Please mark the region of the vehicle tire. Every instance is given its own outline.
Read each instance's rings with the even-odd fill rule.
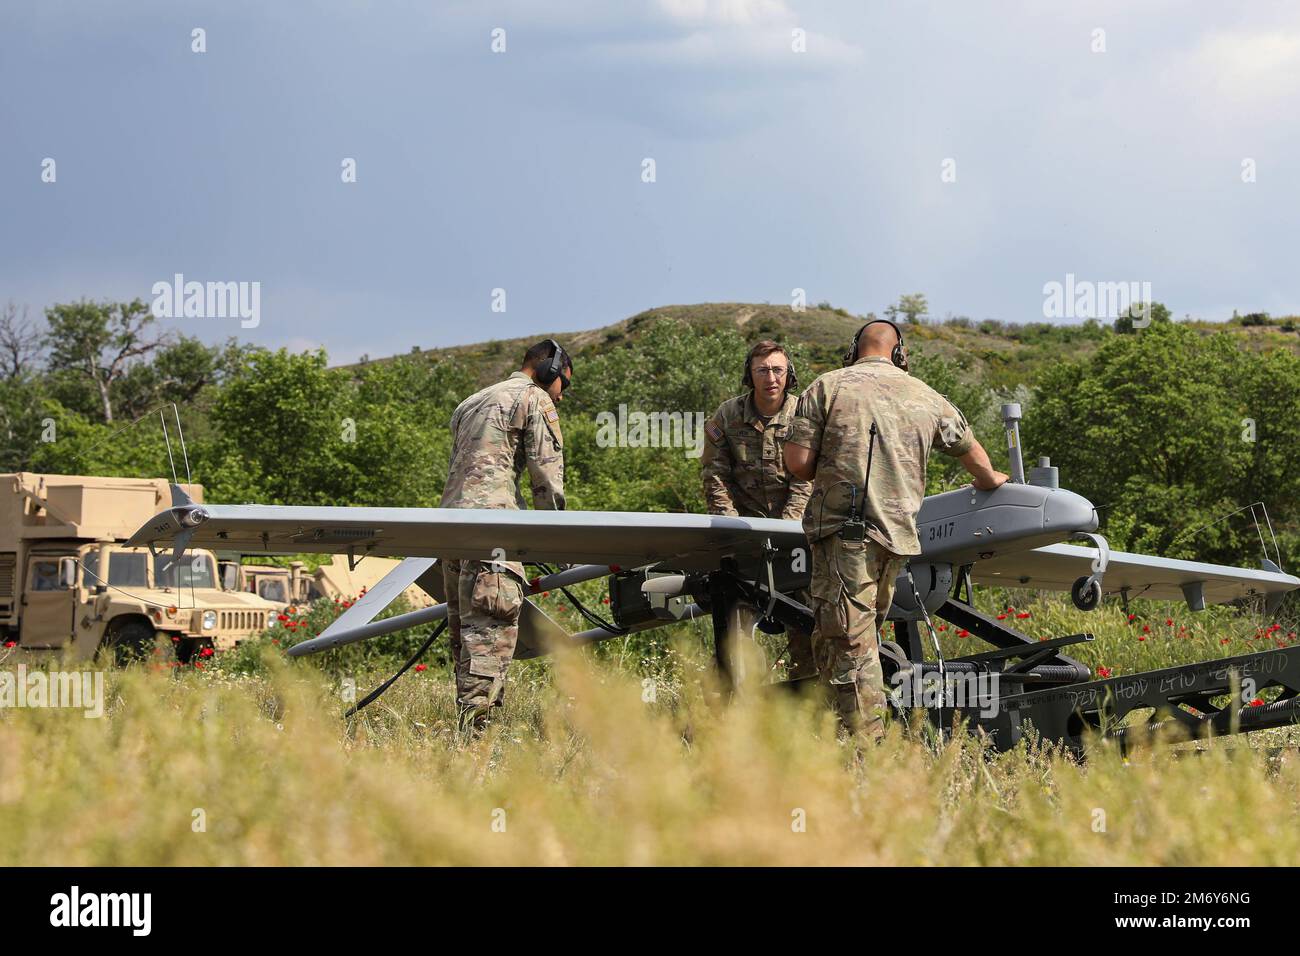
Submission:
[[[122,666],[146,659],[152,651],[155,640],[155,632],[152,626],[140,620],[130,620],[112,629],[102,646],[111,649],[115,665]]]
[[[1082,611],[1092,611],[1100,604],[1102,592],[1100,583],[1090,577],[1084,576],[1076,580],[1071,588],[1071,598],[1076,608]]]

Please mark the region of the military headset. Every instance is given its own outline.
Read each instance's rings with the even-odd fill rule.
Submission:
[[[893,365],[905,371],[909,370],[908,358],[904,345],[903,333],[897,324],[888,319],[873,319],[862,326],[854,337],[851,345],[845,354],[843,363],[845,367],[853,365],[857,361],[859,345],[861,337],[867,328],[874,324],[889,324],[894,330],[899,340],[891,352],[890,358]]]
[[[572,362],[567,353],[555,340],[549,339],[545,342],[553,347],[550,357],[543,363],[534,367],[535,381],[545,389],[559,377],[562,382],[562,391],[569,386],[569,378],[563,375],[563,370],[566,366],[572,368]]]

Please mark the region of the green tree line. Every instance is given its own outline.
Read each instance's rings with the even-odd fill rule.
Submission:
[[[179,408],[190,466],[210,501],[393,506],[436,506],[447,472],[450,415],[459,401],[480,386],[473,369],[451,358],[422,352],[345,369],[331,368],[323,351],[294,354],[229,341],[220,345],[158,332],[144,304],[80,301],[46,309],[44,326],[10,308],[0,312],[0,469],[88,474],[170,475],[157,409],[174,401]],[[1300,361],[1290,350],[1248,351],[1231,334],[1203,335],[1169,319],[1163,307],[1149,328],[1097,331],[1102,344],[1078,362],[1066,354],[1036,382],[998,389],[972,379],[960,365],[912,347],[913,371],[960,406],[996,460],[1006,462],[997,406],[1019,400],[1027,468],[1045,454],[1061,469],[1061,483],[1100,506],[1104,531],[1119,548],[1204,560],[1257,563],[1261,543],[1248,513],[1224,517],[1259,500],[1267,504],[1285,563],[1299,550],[1296,457],[1300,428]],[[666,318],[651,323],[637,339],[578,352],[574,385],[559,408],[566,448],[566,483],[571,509],[703,511],[696,434],[670,447],[627,447],[602,441],[601,420],[620,411],[686,415],[696,430],[721,401],[739,393],[743,359],[751,340],[734,327],[700,328]],[[786,343],[804,385],[838,360],[835,353]],[[933,455],[927,489],[935,493],[965,482],[959,465]],[[173,434],[173,455],[183,476],[180,449]],[[783,329],[767,327],[762,334],[782,340]]]

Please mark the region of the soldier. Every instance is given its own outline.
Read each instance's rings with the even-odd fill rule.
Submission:
[[[901,330],[889,320],[872,320],[860,329],[844,359],[845,367],[822,374],[800,398],[792,435],[785,447],[786,464],[794,475],[815,482],[803,522],[812,550],[813,653],[822,678],[830,687],[836,712],[847,731],[877,739],[883,732],[887,706],[879,658],[878,635],[892,601],[894,582],[909,557],[920,553],[915,520],[925,493],[926,466],[932,447],[959,461],[973,477],[976,489],[993,490],[1009,478],[994,468],[959,410],[927,385],[910,376]]]
[[[790,475],[782,454],[797,409],[797,378],[785,347],[768,339],[755,344],[747,354],[742,383],[747,392],[723,403],[705,426],[706,440],[702,456],[702,479],[710,514],[801,520],[813,486]],[[790,676],[803,677],[816,673],[809,634],[789,629]],[[747,605],[736,605],[728,632],[749,632],[758,616],[757,609]],[[797,600],[806,601],[806,595],[793,595]]]
[[[453,441],[448,478],[441,501],[442,508],[525,508],[518,482],[525,467],[530,475],[535,509],[564,509],[562,438],[555,405],[572,380],[572,362],[567,352],[552,339],[528,348],[520,370],[467,398],[456,408],[450,423]],[[491,706],[500,706],[507,670],[515,649],[526,581],[522,564],[501,560],[445,561],[443,570],[461,729],[481,730]]]

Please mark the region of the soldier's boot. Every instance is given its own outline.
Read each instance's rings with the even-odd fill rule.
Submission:
[[[833,704],[841,725],[847,735],[857,741],[877,743],[884,737],[888,704],[881,685],[878,660],[867,654],[859,659],[843,661],[830,680],[833,693]],[[872,663],[875,664],[875,681],[872,680]]]
[[[458,704],[457,708],[458,718],[458,731],[463,741],[468,742],[481,736],[486,729],[489,707],[485,705],[471,705],[467,706]]]

